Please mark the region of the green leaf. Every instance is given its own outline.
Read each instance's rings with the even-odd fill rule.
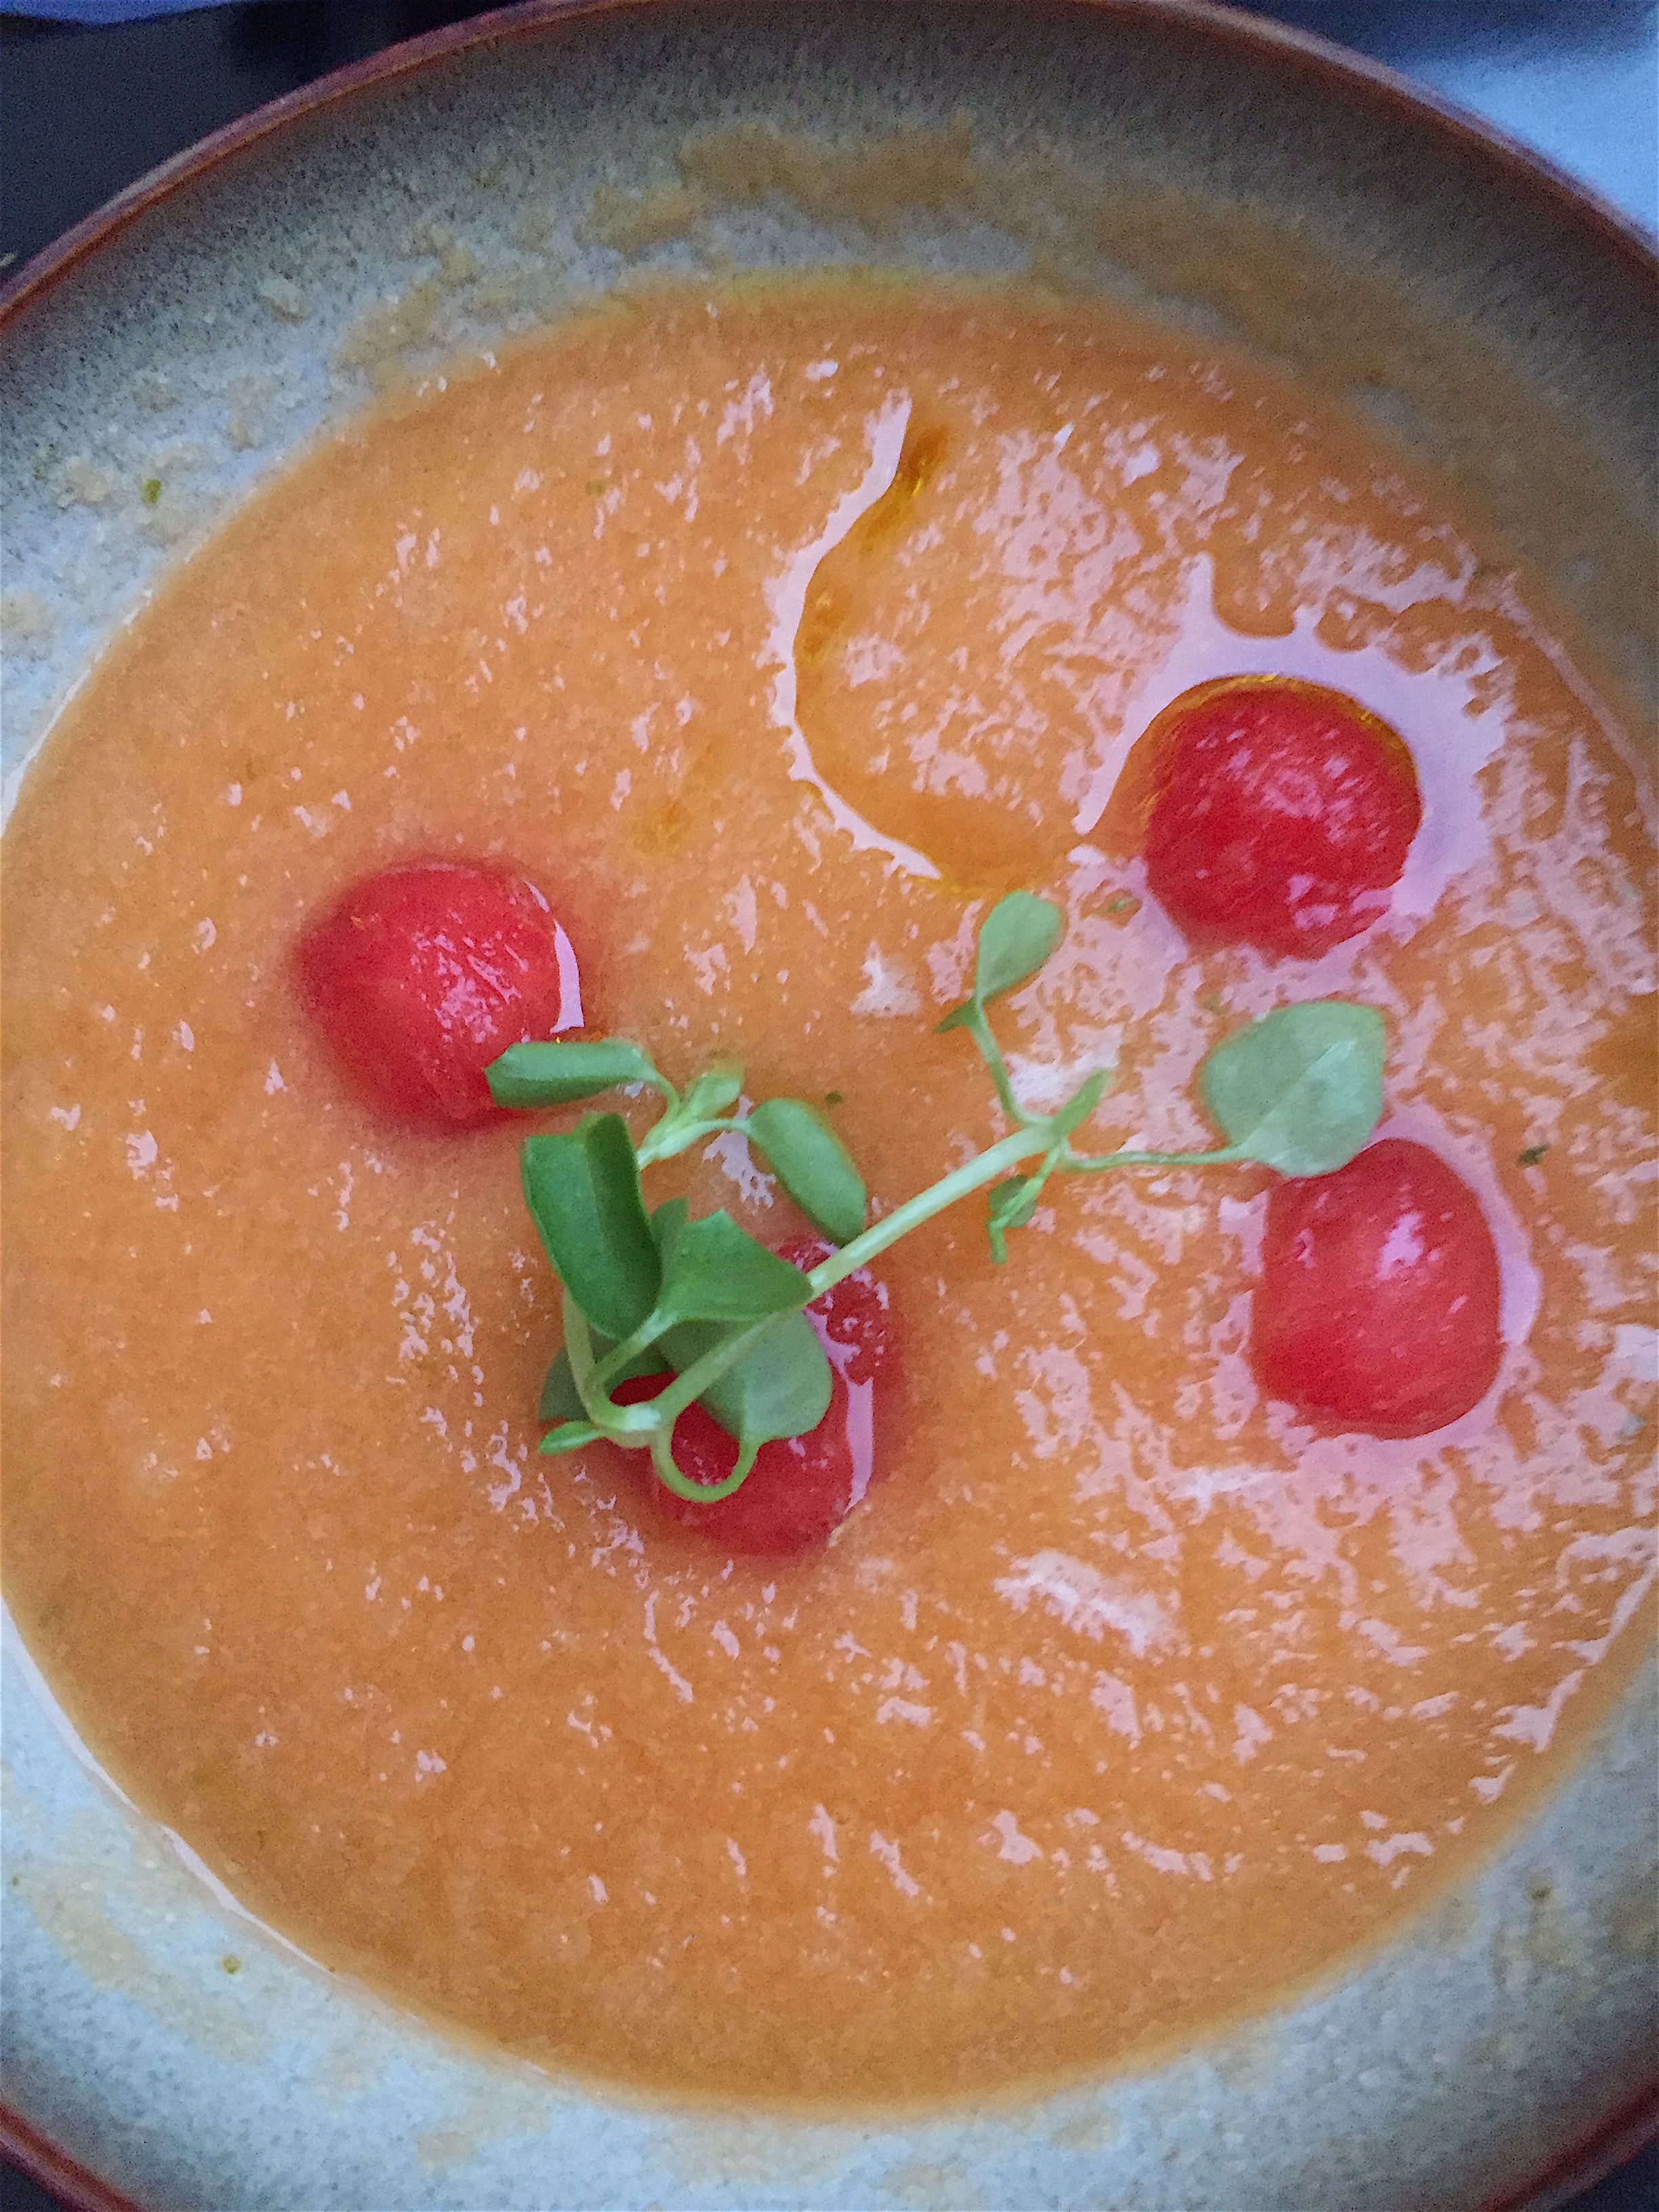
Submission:
[[[747,1115],[750,1138],[802,1212],[836,1245],[845,1245],[859,1234],[864,1224],[868,1197],[862,1177],[845,1146],[815,1109],[799,1099],[782,1098],[764,1101]]]
[[[652,1232],[656,1243],[664,1275],[667,1273],[674,1245],[689,1217],[689,1203],[684,1197],[666,1200],[654,1210],[651,1217]]]
[[[1063,911],[1054,904],[1024,890],[1008,893],[992,910],[979,932],[973,995],[936,1024],[936,1034],[965,1026],[983,1029],[983,1008],[989,1001],[1018,988],[1039,972],[1060,941],[1065,927]]]
[[[1007,1255],[1006,1233],[1008,1229],[1026,1225],[1032,1219],[1041,1191],[1042,1178],[1039,1176],[1012,1176],[994,1186],[988,1194],[987,1226],[993,1259],[998,1266],[1006,1262]]]
[[[710,1119],[725,1113],[741,1096],[744,1070],[739,1064],[721,1062],[698,1077],[684,1097],[680,1110],[687,1120]]]
[[[769,1316],[799,1309],[810,1301],[811,1291],[805,1274],[769,1251],[724,1211],[681,1222],[675,1235],[653,1315],[659,1332],[683,1322],[704,1321],[750,1325]],[[671,1352],[682,1371],[684,1363]]]
[[[574,1103],[619,1085],[658,1080],[656,1069],[639,1047],[623,1040],[603,1039],[586,1042],[529,1042],[512,1045],[484,1070],[495,1104],[509,1108],[538,1108]]]
[[[988,1218],[993,1225],[1003,1229],[1027,1225],[1033,1218],[1042,1187],[1041,1176],[1016,1176],[995,1185],[988,1194]]]
[[[587,1420],[587,1413],[575,1384],[568,1352],[562,1346],[552,1361],[545,1376],[538,1408],[538,1418],[542,1421]],[[670,1371],[671,1363],[654,1345],[638,1352],[610,1382],[611,1389],[628,1380]],[[592,1340],[596,1362],[601,1361],[613,1347],[611,1340],[595,1332]]]
[[[603,1432],[584,1419],[565,1422],[562,1426],[552,1431],[541,1440],[538,1449],[542,1454],[558,1454],[579,1449],[602,1437]]]
[[[586,1411],[576,1388],[568,1352],[562,1346],[547,1370],[538,1405],[538,1418],[542,1423],[586,1421]]]
[[[637,1159],[626,1125],[617,1115],[588,1115],[569,1133],[533,1134],[521,1146],[522,1178],[526,1201],[553,1265],[579,1309],[596,1328],[617,1342],[633,1334],[653,1310],[662,1277],[658,1251],[641,1197]]]
[[[764,1442],[805,1433],[817,1427],[829,1409],[832,1388],[831,1370],[816,1333],[804,1314],[798,1311],[778,1317],[756,1344],[703,1393],[699,1401],[744,1450],[751,1452]],[[683,1373],[732,1331],[711,1323],[690,1323],[676,1329],[662,1346]]]
[[[1028,981],[1044,965],[1060,943],[1065,929],[1064,912],[1056,905],[1025,890],[1010,892],[992,909],[979,933],[974,996],[982,1006]]]
[[[1092,1114],[1107,1090],[1110,1077],[1109,1071],[1100,1070],[1088,1077],[1073,1095],[1051,1118],[1050,1127],[1054,1138],[1068,1137]]]
[[[1200,1073],[1200,1089],[1206,1108],[1237,1153],[1297,1177],[1330,1172],[1347,1164],[1367,1143],[1381,1115],[1386,1033],[1382,1018],[1372,1008],[1333,999],[1284,1007],[1231,1035],[1206,1058]]]

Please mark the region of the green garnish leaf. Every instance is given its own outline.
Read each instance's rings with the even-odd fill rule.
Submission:
[[[699,1401],[750,1457],[762,1443],[805,1433],[817,1426],[829,1409],[832,1388],[831,1370],[817,1336],[803,1313],[796,1311],[776,1319],[758,1340],[703,1393]],[[675,1331],[664,1348],[671,1351],[676,1367],[683,1372],[731,1332],[711,1324],[689,1324]]]
[[[654,1334],[687,1322],[714,1322],[747,1325],[803,1307],[813,1295],[804,1274],[767,1249],[723,1210],[693,1219],[682,1219],[674,1231],[652,1319]],[[670,1354],[682,1372],[686,1364],[675,1352]]]
[[[824,1093],[824,1103],[829,1106],[838,1106],[843,1103],[843,1094],[838,1091],[831,1091]]]
[[[1018,1175],[995,1185],[988,1194],[988,1217],[995,1226],[1005,1228],[1027,1225],[1034,1215],[1041,1188],[1041,1177]]]
[[[658,1249],[662,1272],[666,1276],[676,1241],[689,1216],[689,1203],[683,1196],[666,1200],[654,1210],[651,1217],[652,1232]]]
[[[994,1263],[1003,1265],[1007,1258],[1006,1231],[1029,1224],[1033,1217],[1041,1191],[1042,1178],[1039,1176],[1015,1176],[994,1186],[988,1194],[987,1230]]]
[[[1055,1138],[1069,1137],[1093,1112],[1107,1090],[1110,1078],[1109,1071],[1100,1070],[1091,1075],[1067,1102],[1051,1116],[1050,1127]]]
[[[698,1077],[684,1097],[681,1110],[687,1119],[709,1119],[722,1115],[737,1102],[741,1095],[744,1071],[740,1064],[723,1062]]]
[[[1380,1117],[1386,1032],[1382,1017],[1372,1008],[1333,999],[1285,1006],[1229,1036],[1206,1056],[1199,1075],[1205,1107],[1229,1139],[1231,1152],[1297,1177],[1328,1173],[1346,1164],[1367,1143]]]
[[[538,1418],[542,1423],[586,1421],[586,1412],[575,1385],[568,1352],[562,1346],[547,1370],[538,1405]]]
[[[1026,982],[1040,970],[1059,945],[1065,928],[1064,913],[1057,905],[1024,890],[1008,893],[992,910],[980,931],[975,968],[975,997],[984,1005]]]
[[[836,1245],[847,1245],[862,1229],[868,1201],[864,1180],[848,1151],[814,1107],[796,1098],[767,1100],[752,1109],[747,1117],[751,1144],[758,1149],[801,1211]]]
[[[566,1421],[543,1438],[538,1448],[543,1454],[560,1454],[581,1448],[601,1438],[604,1432],[583,1419]]]
[[[1527,1167],[1534,1166],[1540,1163],[1551,1148],[1549,1143],[1546,1142],[1531,1146],[1522,1150],[1517,1156],[1517,1164]]]
[[[506,1108],[532,1109],[574,1103],[620,1085],[659,1079],[653,1065],[639,1047],[623,1040],[605,1039],[584,1042],[528,1042],[512,1045],[484,1070],[495,1103]]]
[[[538,1417],[543,1422],[578,1420],[586,1422],[587,1413],[576,1387],[568,1351],[562,1347],[549,1367],[538,1402]],[[670,1371],[670,1363],[654,1346],[640,1352],[610,1379],[610,1389],[624,1381]],[[613,1348],[610,1340],[596,1333],[592,1340],[596,1360],[601,1359]]]
[[[580,1311],[599,1330],[617,1342],[632,1335],[653,1309],[662,1277],[657,1247],[643,1204],[637,1158],[625,1122],[617,1115],[588,1115],[571,1132],[532,1135],[521,1148],[522,1176],[526,1201],[553,1266]]]
[[[969,1022],[973,1012],[1030,980],[1046,963],[1060,941],[1065,927],[1064,914],[1057,905],[1027,891],[1008,893],[990,912],[979,933],[973,996],[936,1025],[940,1033]]]
[[[162,482],[159,477],[152,477],[143,480],[140,488],[140,495],[143,503],[148,507],[154,507],[159,503],[162,491]]]

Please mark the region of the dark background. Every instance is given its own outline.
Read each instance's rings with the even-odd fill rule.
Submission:
[[[148,169],[252,108],[386,46],[484,11],[471,0],[242,0],[237,3],[92,29],[12,12],[0,13],[0,278]],[[1410,74],[1505,63],[1540,49],[1642,67],[1651,34],[1652,0],[1276,0],[1256,9],[1349,44]],[[1653,2145],[1576,2201],[1569,2212],[1659,2212],[1659,2146]],[[0,2163],[0,2212],[58,2212],[57,2201],[7,2164]],[[1651,128],[1639,113],[1629,126],[1638,133]]]

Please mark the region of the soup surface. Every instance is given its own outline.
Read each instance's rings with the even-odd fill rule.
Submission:
[[[278,1928],[412,2004],[549,2063],[720,2097],[848,2102],[956,2095],[1099,2067],[1267,1997],[1382,1929],[1492,1838],[1626,1672],[1653,1556],[1651,822],[1624,736],[1523,575],[1354,423],[1210,347],[1094,307],[819,282],[728,296],[687,288],[592,313],[379,412],[260,494],[139,617],[77,696],[26,783],[8,839],[7,1589],[29,1645],[110,1771]],[[1440,1151],[1480,1197],[1502,1260],[1504,1359],[1493,1391],[1448,1430],[1407,1442],[1318,1434],[1257,1391],[1245,1352],[1268,1173],[1167,1170],[1066,1182],[993,1267],[978,1206],[939,1218],[884,1259],[907,1377],[884,1474],[828,1548],[793,1560],[732,1560],[665,1519],[620,1455],[538,1456],[537,1390],[558,1335],[558,1292],[520,1200],[514,1125],[447,1139],[379,1124],[348,1089],[295,1000],[294,941],[354,878],[407,856],[501,855],[543,886],[578,951],[589,1026],[639,1038],[675,1077],[735,1051],[757,1090],[820,1098],[889,1206],[998,1133],[996,1104],[964,1039],[931,1030],[959,995],[988,896],[1020,882],[1066,904],[1065,946],[997,1018],[1023,1095],[1054,1104],[1095,1065],[1116,1065],[1090,1145],[1206,1146],[1194,1068],[1230,1028],[1289,1000],[1343,994],[1382,1010],[1391,1034],[1384,1128]],[[1189,685],[1241,672],[1311,678],[1384,716],[1413,749],[1425,817],[1387,919],[1315,962],[1189,949],[1156,903],[1110,796],[1135,736]],[[732,1139],[659,1179],[781,1241],[800,1219]]]

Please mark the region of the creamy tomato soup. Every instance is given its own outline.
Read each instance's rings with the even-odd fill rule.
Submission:
[[[1621,729],[1526,576],[1357,424],[1235,359],[1102,307],[822,281],[729,295],[686,288],[596,311],[386,408],[263,490],[155,599],[89,678],[27,780],[8,840],[7,1589],[29,1646],[109,1771],[278,1929],[413,2006],[536,2059],[662,2089],[835,2103],[957,2095],[1099,2068],[1252,2004],[1381,1932],[1492,1841],[1627,1673],[1654,1549],[1650,801]],[[399,859],[499,856],[542,887],[578,953],[587,1024],[636,1038],[677,1078],[732,1051],[762,1091],[822,1099],[885,1206],[931,1182],[1003,1126],[973,1052],[932,1024],[958,998],[988,897],[1018,882],[1066,906],[1064,947],[997,1018],[1020,1091],[1045,1106],[1115,1062],[1090,1146],[1205,1146],[1196,1065],[1231,1028],[1290,1000],[1341,995],[1381,1009],[1390,1031],[1383,1132],[1430,1146],[1477,1195],[1500,1255],[1504,1354],[1488,1397],[1446,1430],[1407,1441],[1318,1432],[1258,1391],[1246,1352],[1268,1171],[1161,1170],[1057,1183],[994,1267],[979,1204],[940,1217],[883,1259],[906,1376],[883,1473],[830,1547],[793,1559],[733,1559],[657,1513],[644,1474],[609,1449],[538,1457],[538,1389],[559,1334],[557,1289],[520,1202],[515,1123],[453,1138],[406,1133],[359,1103],[295,997],[294,944],[352,881]],[[1136,736],[1189,686],[1235,673],[1293,674],[1358,700],[1411,747],[1424,818],[1385,918],[1314,962],[1189,948],[1155,902],[1114,792]],[[780,1242],[803,1224],[734,1139],[653,1176]]]

